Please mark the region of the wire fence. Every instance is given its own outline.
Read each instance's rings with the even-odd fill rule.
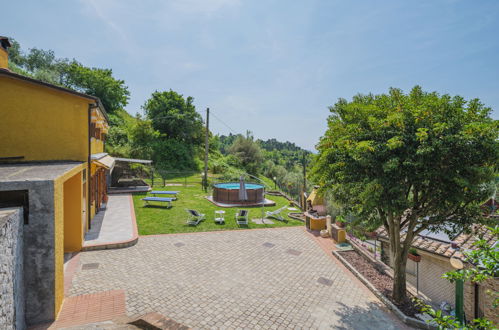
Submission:
[[[382,249],[381,242],[376,239],[377,238],[364,237],[360,237],[356,236],[352,233],[349,232],[348,235],[349,239],[355,243],[360,248],[375,259],[381,261],[381,253]]]

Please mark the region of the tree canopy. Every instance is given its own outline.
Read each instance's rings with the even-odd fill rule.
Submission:
[[[75,61],[64,66],[61,82],[64,86],[87,94],[99,97],[106,110],[111,113],[123,108],[127,105],[130,94],[124,81],[113,77],[113,73],[111,69],[92,68],[86,67]]]
[[[201,115],[197,112],[193,104],[194,98],[190,96],[186,98],[174,91],[170,90],[161,92],[157,91],[153,93],[143,106],[147,116],[153,123],[153,127],[166,137],[193,144],[199,144],[203,142],[204,130]]]
[[[21,48],[17,41],[11,40],[12,46],[9,50],[9,67],[15,72],[32,77],[39,80],[71,89],[94,96],[99,97],[107,112],[112,113],[124,108],[128,103],[130,93],[124,81],[114,78],[112,70],[110,69],[93,68],[87,67],[75,60],[70,60],[66,58],[57,58],[52,50],[45,50],[36,48],[32,48],[25,52]]]
[[[395,273],[393,294],[396,301],[401,302],[406,298],[405,269],[407,254],[414,237],[423,230],[456,232],[474,222],[481,222],[479,205],[490,196],[491,192],[488,188],[498,164],[498,122],[490,118],[491,109],[485,106],[477,99],[466,101],[459,96],[440,95],[436,92],[428,93],[416,85],[408,95],[397,89],[390,89],[389,93],[378,95],[356,95],[351,102],[341,99],[331,108],[327,131],[317,146],[319,151],[313,170],[313,176],[323,189],[330,191],[334,199],[342,205],[346,211],[356,216],[358,223],[371,228],[383,225],[389,234],[392,258]]]
[[[249,131],[247,135],[245,138],[241,135],[237,136],[231,147],[229,149],[229,153],[235,156],[238,160],[241,167],[248,173],[254,175],[258,175],[260,171],[261,167],[261,163],[263,159],[260,147],[258,145],[254,140]]]
[[[158,168],[164,171],[175,171],[198,170],[199,158],[205,130],[202,120],[201,115],[197,112],[193,103],[194,99],[190,96],[185,98],[180,94],[174,91],[170,90],[161,92],[155,91],[143,106],[150,124],[141,128],[148,130],[142,132],[148,136],[152,146],[152,158]],[[148,140],[142,135],[142,140]]]

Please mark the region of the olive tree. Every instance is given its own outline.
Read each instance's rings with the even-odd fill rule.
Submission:
[[[388,94],[374,95],[356,95],[351,102],[341,98],[330,110],[328,129],[317,145],[318,153],[312,171],[314,178],[344,209],[357,218],[360,223],[370,227],[384,226],[389,235],[391,255],[394,271],[393,298],[398,304],[406,300],[406,262],[409,249],[414,238],[423,230],[456,232],[475,222],[481,222],[479,204],[490,196],[489,187],[498,163],[498,122],[490,117],[491,109],[485,106],[477,99],[466,101],[460,96],[439,95],[435,92],[426,92],[416,85],[408,95],[397,89],[390,89]]]

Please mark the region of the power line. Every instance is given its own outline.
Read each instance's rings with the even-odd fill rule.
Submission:
[[[215,118],[226,127],[228,128],[230,132],[236,134],[234,135],[238,135],[241,133],[235,133],[237,132],[233,129],[227,124],[217,116],[214,114],[213,110],[209,110],[211,111],[211,115]]]
[[[244,135],[241,133],[237,133],[235,129],[234,129],[225,122],[214,113],[212,109],[210,109],[210,114],[216,119],[223,125],[227,128],[229,129],[229,131],[235,135]],[[156,116],[152,118],[148,118],[147,116],[141,119],[150,120],[156,120],[167,119],[172,118],[179,119],[179,115],[181,116],[186,114],[177,114],[175,115],[170,115]],[[197,111],[195,112],[201,115],[201,113]]]

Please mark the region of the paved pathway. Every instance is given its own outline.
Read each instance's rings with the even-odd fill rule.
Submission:
[[[142,236],[136,245],[125,249],[84,252],[80,254],[82,269],[74,277],[70,296],[113,290],[126,290],[126,311],[129,316],[157,312],[193,328],[253,328],[274,329],[278,328],[337,329],[399,329],[404,327],[394,316],[381,307],[381,303],[349,273],[337,263],[300,227],[289,228],[149,236]]]
[[[136,234],[134,226],[133,212],[133,207],[130,194],[116,194],[114,195],[109,195],[106,207],[96,214],[96,215],[92,221],[92,227],[85,235],[84,247],[99,245],[112,245],[131,240]]]

